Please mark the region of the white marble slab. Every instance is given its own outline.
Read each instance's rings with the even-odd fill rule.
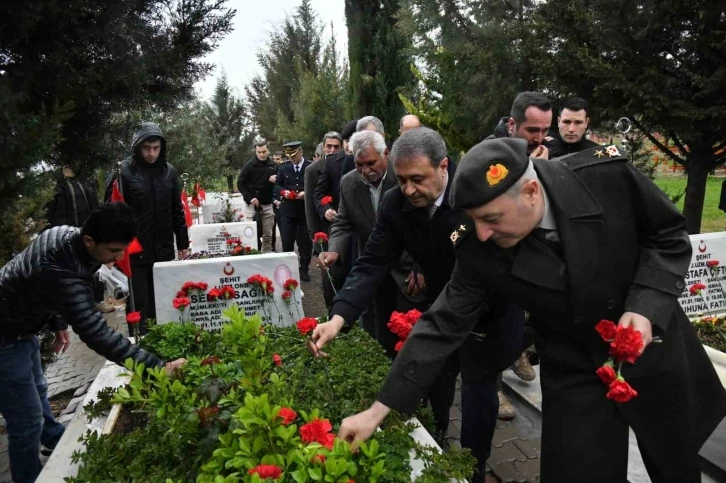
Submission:
[[[229,252],[227,242],[228,238],[240,238],[243,245],[256,249],[258,248],[257,233],[257,223],[249,222],[222,223],[194,225],[188,228],[191,252],[196,253],[204,251],[215,254],[226,254]]]
[[[706,234],[692,235],[690,237],[693,250],[691,263],[686,276],[683,294],[679,298],[679,302],[687,315],[715,315],[726,311],[726,264],[726,231]],[[703,296],[689,294],[689,288],[695,283],[703,283],[708,287],[703,292]],[[720,262],[715,272],[708,268],[706,262],[716,260]]]
[[[228,306],[235,303],[244,309],[246,315],[262,314],[261,307],[262,295],[246,281],[253,274],[260,274],[272,280],[274,288],[274,304],[266,303],[264,321],[277,326],[290,326],[304,316],[302,305],[302,292],[299,286],[295,292],[294,302],[289,306],[282,300],[283,284],[287,279],[293,278],[299,281],[298,256],[294,253],[273,253],[269,254],[156,263],[153,270],[156,308],[158,324],[182,321],[192,321],[207,330],[218,330],[225,324],[222,313]],[[207,282],[209,289],[230,285],[236,290],[235,298],[231,300],[207,301],[206,294],[191,294],[192,305],[181,312],[173,307],[172,302],[178,292],[186,281],[199,282]]]
[[[220,221],[220,215],[225,211],[225,201],[228,197],[231,201],[231,207],[234,212],[234,222],[243,221],[252,221],[245,219],[245,212],[246,204],[240,194],[232,194],[231,196],[227,193],[221,193],[211,192],[206,194],[206,200],[202,207],[202,220],[204,224],[227,222],[231,220]]]

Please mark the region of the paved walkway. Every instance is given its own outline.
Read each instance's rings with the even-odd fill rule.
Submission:
[[[71,344],[67,351],[59,356],[55,363],[50,366],[46,371],[49,398],[67,391],[75,391],[72,398],[67,406],[58,417],[59,422],[67,423],[72,417],[78,405],[83,399],[88,388],[106,361],[103,357],[97,354],[86,346],[71,329]],[[5,420],[0,416],[0,483],[11,483],[9,468],[7,437],[5,433]],[[109,326],[117,330],[126,331],[124,309],[122,305],[117,311],[105,315]]]

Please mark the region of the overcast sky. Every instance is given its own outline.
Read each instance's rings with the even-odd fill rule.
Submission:
[[[287,14],[292,15],[301,0],[228,0],[227,7],[236,9],[237,13],[233,21],[234,29],[205,60],[216,65],[214,72],[196,86],[198,92],[206,99],[212,96],[217,77],[223,68],[227,75],[230,86],[237,90],[237,95],[243,95],[245,86],[260,70],[255,54],[264,46],[268,33],[281,23]],[[344,0],[311,0],[312,7],[325,27],[325,40],[330,36],[330,24],[333,23],[339,49],[347,55],[347,32],[344,13]]]

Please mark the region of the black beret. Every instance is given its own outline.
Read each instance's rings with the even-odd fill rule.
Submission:
[[[359,119],[355,119],[348,122],[343,128],[340,133],[343,140],[348,141],[356,131],[358,120]]]
[[[478,207],[490,202],[505,192],[517,182],[525,172],[529,164],[529,157],[527,153],[527,143],[524,139],[512,138],[499,138],[483,141],[472,148],[466,153],[458,164],[451,187],[450,202],[455,209],[466,209]]]

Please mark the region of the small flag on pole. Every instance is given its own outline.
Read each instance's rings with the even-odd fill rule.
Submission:
[[[125,249],[123,258],[115,262],[116,266],[130,279],[132,276],[132,272],[130,264],[130,255],[142,252],[143,250],[137,238],[135,237],[129,246]],[[114,180],[111,197],[111,202],[125,202],[122,194],[118,186],[118,180]]]
[[[193,223],[191,212],[187,200],[187,195],[185,190],[182,190],[181,195],[181,201],[183,208],[187,227],[191,227]]]

